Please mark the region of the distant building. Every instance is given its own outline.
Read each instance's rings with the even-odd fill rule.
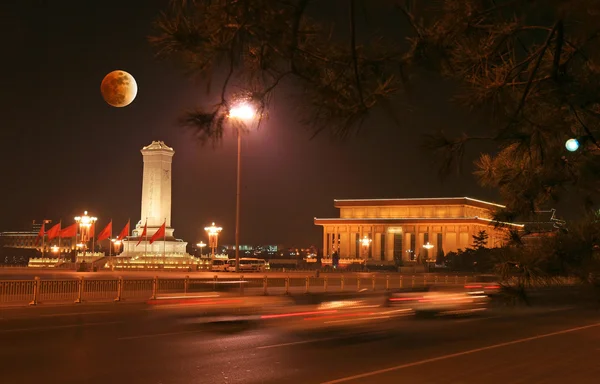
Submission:
[[[54,251],[58,253],[60,247],[60,252],[69,252],[72,248],[72,244],[73,238],[65,238],[61,239],[55,238],[49,241],[45,235],[42,242],[42,238],[38,239],[38,235],[41,229],[42,223],[37,223],[34,220],[31,231],[14,231],[0,232],[0,247],[11,248],[15,248],[34,249],[48,254]],[[46,232],[51,221],[46,220]]]
[[[411,198],[334,200],[334,206],[340,209],[340,218],[314,218],[314,224],[323,227],[323,241],[324,257],[330,257],[336,250],[340,258],[353,259],[371,259],[383,262],[429,260],[435,259],[440,253],[445,253],[472,246],[472,236],[482,229],[488,233],[488,247],[502,246],[506,241],[508,228],[523,229],[523,224],[505,223],[499,228],[493,218],[494,211],[505,206],[465,197],[453,198]]]
[[[246,257],[272,257],[278,255],[283,248],[279,245],[255,245],[239,244],[239,252],[241,256]],[[235,245],[225,244],[227,245],[220,246],[224,253],[230,256],[235,256]]]
[[[553,237],[561,230],[565,231],[567,230],[565,221],[557,218],[555,209],[551,209],[547,211],[538,211],[516,221],[524,226],[521,237],[524,244],[529,245],[534,245],[539,244],[546,239]]]

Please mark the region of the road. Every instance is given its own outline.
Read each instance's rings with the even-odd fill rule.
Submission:
[[[422,319],[399,317],[381,320],[372,324],[356,322],[352,326],[320,327],[329,319],[310,321],[310,327],[302,327],[303,319],[265,323],[261,322],[202,323],[196,306],[149,306],[141,304],[116,305],[108,304],[84,304],[80,306],[22,308],[0,310],[0,382],[5,383],[123,383],[187,384],[192,383],[526,383],[597,383],[600,372],[600,311],[593,309],[566,307],[548,307],[528,309],[494,309],[478,317]]]

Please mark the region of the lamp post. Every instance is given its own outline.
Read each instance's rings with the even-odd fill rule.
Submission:
[[[84,215],[75,217],[74,219],[80,228],[80,236],[81,246],[83,250],[83,256],[85,261],[85,254],[87,247],[87,243],[89,240],[89,231],[93,224],[97,221],[97,217],[88,216],[88,211],[84,211]]]
[[[116,255],[119,250],[122,243],[121,239],[115,238],[111,240],[112,245],[113,249],[111,254],[109,248],[110,260],[111,267],[114,267],[114,262],[113,255]],[[110,243],[109,246],[110,248]]]
[[[424,248],[428,251],[432,249],[433,247],[434,249],[434,245],[429,243],[428,241],[427,243],[423,245],[423,249]],[[428,254],[428,259],[429,257],[429,252]]]
[[[209,240],[209,244],[208,244],[211,249],[212,258],[216,257],[215,256],[215,250],[217,246],[218,242],[218,236],[221,231],[222,231],[222,227],[216,227],[214,221],[210,227],[206,227],[204,228],[205,230],[208,234]]]
[[[434,245],[429,243],[429,240],[427,243],[423,245],[423,249],[424,247],[427,251],[427,257],[426,262],[428,272],[429,270],[429,260],[430,258],[429,251],[434,248]]]
[[[363,254],[368,257],[368,253],[369,247],[372,241],[367,235],[363,235],[365,236],[361,239],[361,243],[363,248]]]
[[[51,251],[58,259],[59,255],[58,254],[60,249],[59,248],[58,246],[54,245],[51,247]]]
[[[235,240],[235,256],[236,262],[235,271],[239,272],[239,243],[240,221],[240,205],[241,157],[241,140],[240,127],[236,126],[237,136],[237,167],[236,190],[236,217]],[[236,119],[242,121],[254,119],[256,113],[253,107],[246,103],[240,103],[233,106],[229,111],[229,118]],[[214,256],[214,250],[213,252],[213,258]]]
[[[200,248],[200,257],[204,256],[203,255],[203,248],[208,244],[206,244],[201,241],[195,245]]]

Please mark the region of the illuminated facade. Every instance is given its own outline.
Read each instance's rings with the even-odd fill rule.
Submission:
[[[323,247],[325,257],[329,257],[337,250],[340,257],[350,259],[368,259],[389,262],[396,260],[408,261],[425,260],[434,260],[441,252],[443,254],[472,246],[473,240],[472,236],[484,229],[488,235],[488,247],[502,246],[509,228],[521,229],[523,225],[506,223],[501,227],[496,227],[493,217],[494,211],[505,206],[466,197],[450,198],[363,199],[341,200],[334,200],[334,206],[340,209],[340,218],[314,218],[314,224],[323,227]]]
[[[75,244],[72,238],[64,238],[60,239],[57,237],[49,241],[46,235],[43,241],[38,236],[42,224],[33,222],[32,231],[14,231],[0,232],[0,247],[13,248],[35,249],[46,254],[55,253],[59,252],[62,253],[68,252],[73,249]]]

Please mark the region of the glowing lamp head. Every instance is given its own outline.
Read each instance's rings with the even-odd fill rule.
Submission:
[[[74,220],[82,227],[87,227],[87,228],[91,227],[91,225],[97,221],[97,218],[88,216],[88,212],[84,210],[84,215],[75,217]]]
[[[223,229],[220,227],[216,227],[214,221],[210,227],[204,227],[205,231],[207,231],[209,235],[217,235]]]
[[[428,242],[427,243],[423,245],[423,249],[424,248],[428,250],[433,248],[435,246],[433,245]]]
[[[572,138],[568,140],[567,140],[565,144],[566,149],[571,152],[574,152],[578,150],[580,145],[577,139]]]
[[[368,247],[370,244],[372,240],[367,236],[365,235],[361,241],[361,242],[364,247]]]
[[[253,119],[256,113],[253,107],[246,103],[241,103],[233,106],[229,111],[229,117],[242,120],[248,120]]]

